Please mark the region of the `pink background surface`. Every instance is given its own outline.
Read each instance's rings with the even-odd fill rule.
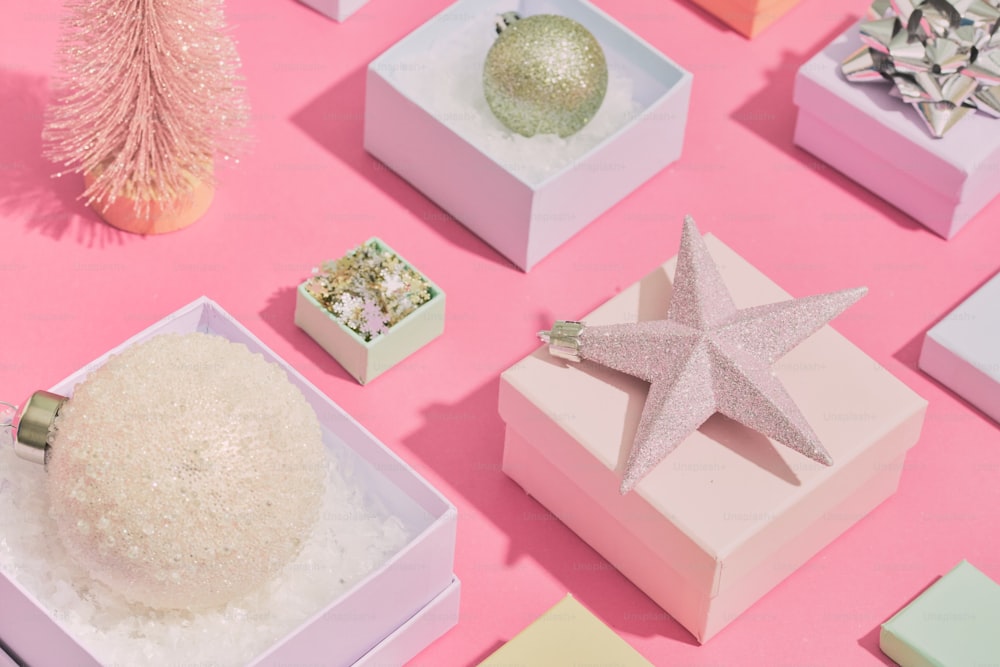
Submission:
[[[254,111],[255,145],[238,170],[226,172],[210,213],[190,229],[164,237],[140,238],[113,231],[75,200],[81,179],[50,180],[54,167],[39,157],[41,118],[54,61],[60,2],[37,0],[4,4],[0,10],[0,281],[3,322],[0,337],[0,395],[13,402],[56,381],[202,293],[216,300],[450,497],[460,509],[456,570],[464,585],[461,623],[414,661],[419,665],[475,664],[570,591],[657,665],[876,665],[887,662],[877,651],[877,626],[963,557],[1000,581],[999,427],[914,368],[924,331],[1000,268],[1000,202],[994,202],[948,243],[793,146],[792,80],[797,67],[853,22],[865,9],[862,1],[807,0],[751,42],[687,2],[657,0],[596,0],[600,6],[696,75],[684,156],[525,275],[361,150],[364,68],[373,57],[447,5],[449,0],[373,0],[341,26],[290,0],[240,0],[229,5]],[[689,213],[796,297],[864,283],[872,292],[834,325],[931,403],[922,439],[910,452],[898,494],[803,567],[706,645],[698,648],[689,634],[500,472],[503,430],[496,408],[498,373],[537,347],[534,332],[557,318],[580,316],[676,253],[682,215]],[[295,285],[317,264],[374,235],[381,237],[437,282],[449,294],[445,336],[363,388],[292,323]]]

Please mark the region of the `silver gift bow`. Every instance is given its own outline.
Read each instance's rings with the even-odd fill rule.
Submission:
[[[1000,0],[874,0],[860,29],[863,46],[842,62],[842,71],[848,80],[854,82],[891,81],[894,85],[891,94],[914,106],[933,136],[940,138],[968,113],[978,110],[994,117],[1000,117]]]

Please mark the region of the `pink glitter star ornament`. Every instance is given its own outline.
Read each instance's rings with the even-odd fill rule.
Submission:
[[[650,382],[650,389],[622,477],[621,494],[629,492],[641,479],[716,411],[826,466],[834,462],[780,381],[772,374],[771,365],[866,294],[863,287],[738,310],[691,217],[685,218],[671,300],[665,320],[589,327],[579,322],[561,321],[539,335],[554,356],[577,362],[587,360]]]

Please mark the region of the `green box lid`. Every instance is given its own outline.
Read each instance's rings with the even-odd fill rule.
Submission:
[[[917,598],[882,625],[880,636],[880,648],[889,657],[903,667],[1000,667],[1000,586],[968,562],[963,561],[932,585]]]

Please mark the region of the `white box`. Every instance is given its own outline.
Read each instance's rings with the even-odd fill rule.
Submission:
[[[680,156],[693,76],[612,18],[584,0],[460,0],[377,57],[368,67],[365,112],[364,144],[366,149],[524,271],[531,267]],[[426,101],[401,87],[399,78],[426,67],[429,50],[483,19],[507,11],[517,11],[525,16],[544,13],[565,15],[585,25],[602,44],[611,70],[624,72],[632,82],[637,111],[622,119],[621,128],[564,168],[538,183],[528,182],[481,148],[476,137],[467,137],[455,129],[455,118],[437,117]],[[496,37],[484,30],[484,43]]]
[[[53,387],[51,391],[67,395],[89,372],[126,347],[161,333],[200,331],[220,335],[282,366],[316,412],[322,428],[324,444],[354,473],[354,479],[407,527],[413,538],[386,562],[252,662],[254,666],[312,664],[320,655],[324,665],[380,664],[406,661],[457,622],[459,585],[453,574],[457,518],[456,508],[405,463],[214,302],[204,296],[133,337]],[[0,640],[21,660],[30,666],[71,665],[77,667],[96,665],[100,662],[61,625],[54,610],[43,608],[34,596],[0,570]]]
[[[927,332],[919,360],[919,367],[995,420],[1000,423],[1000,273],[989,281]]]
[[[793,96],[798,112],[793,142],[948,240],[1000,194],[1000,121],[977,111],[958,122],[942,139],[933,138],[912,105],[891,96],[889,83],[851,83],[842,75],[841,62],[862,45],[857,24],[842,34],[797,70]]]
[[[368,0],[299,0],[304,4],[337,21],[342,22],[368,2]]]
[[[352,667],[386,667],[390,665],[403,665],[425,649],[432,640],[442,635],[456,624],[459,614],[461,583],[455,577],[451,584],[432,601],[356,662]]]

